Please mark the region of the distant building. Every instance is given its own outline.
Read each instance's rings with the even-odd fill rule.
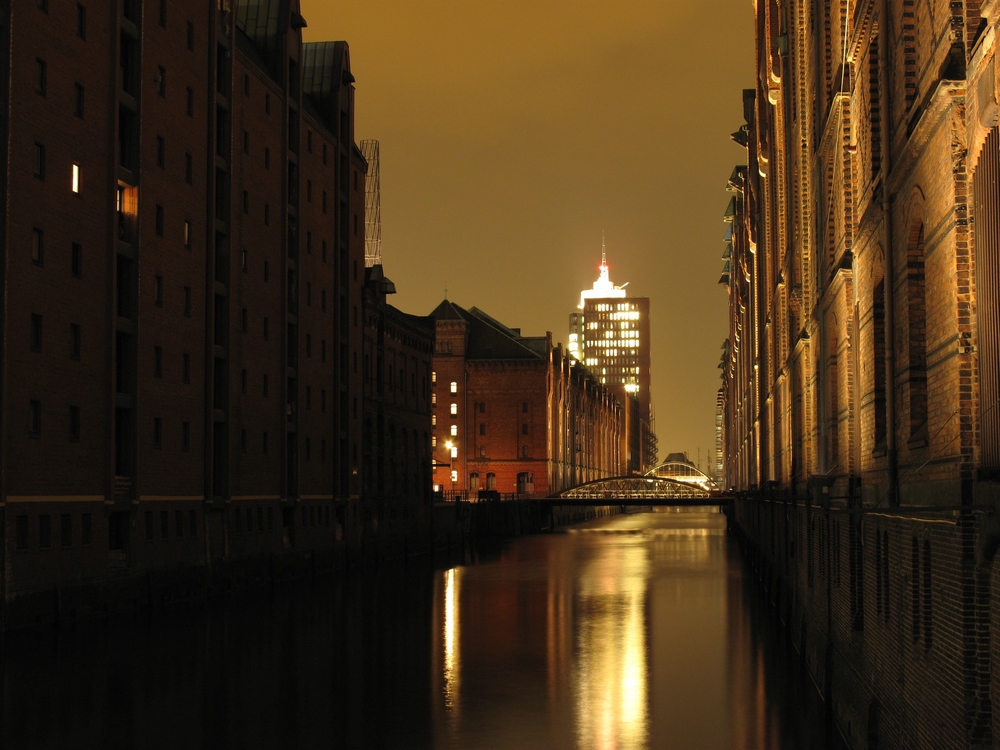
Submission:
[[[609,389],[559,346],[553,347],[551,333],[543,337],[525,337],[477,309],[467,310],[445,299],[431,314],[437,323],[432,385],[434,484],[439,491],[477,492],[483,490],[543,496],[592,480],[625,473],[619,443],[626,423],[622,406]]]
[[[650,382],[650,326],[649,297],[627,297],[624,286],[618,287],[611,282],[605,253],[602,247],[600,274],[592,289],[582,291],[578,311],[570,314],[569,353],[581,362],[605,385],[611,387],[624,405],[630,397],[637,400],[640,425],[640,449],[629,464],[630,474],[645,471],[656,465],[656,439],[652,429]]]

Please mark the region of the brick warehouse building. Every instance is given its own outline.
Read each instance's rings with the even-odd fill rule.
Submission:
[[[366,530],[375,519],[381,537],[391,536],[400,547],[427,540],[430,534],[426,510],[432,502],[431,407],[431,372],[436,326],[431,318],[405,314],[387,303],[387,295],[395,293],[395,285],[385,276],[382,263],[366,267],[363,367],[364,393],[363,495],[365,499],[363,526]]]
[[[364,279],[364,160],[354,143],[353,80],[346,42],[302,44],[299,3],[130,0],[107,4],[28,0],[4,5],[0,36],[6,69],[0,83],[6,111],[2,227],[5,266],[2,367],[2,488],[2,601],[48,603],[54,589],[68,612],[75,588],[139,579],[148,572],[189,567],[214,569],[288,550],[328,551],[352,535],[362,489],[362,291]]]
[[[432,378],[432,442],[435,468],[434,485],[443,492],[475,492],[486,490],[542,497],[588,481],[625,474],[625,462],[620,450],[620,437],[627,429],[624,409],[612,393],[560,346],[553,347],[550,333],[544,337],[525,337],[474,307],[469,311],[445,299],[430,315],[437,322]]]
[[[1000,439],[997,251],[1000,244],[997,30],[1000,2],[888,0],[845,3],[770,0],[756,5],[756,84],[744,94],[745,125],[733,138],[747,148],[747,161],[731,175],[723,278],[729,292],[730,334],[723,351],[722,436],[726,485],[748,493],[734,514],[766,588],[852,747],[1000,747],[1000,562],[997,558]]]

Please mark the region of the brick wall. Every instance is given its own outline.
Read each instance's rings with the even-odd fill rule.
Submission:
[[[851,748],[873,747],[872,736],[877,734],[879,748],[941,747],[946,748],[992,747],[990,677],[997,667],[990,634],[997,622],[995,561],[992,557],[976,561],[975,547],[990,536],[985,515],[977,514],[888,512],[746,496],[734,506],[737,531],[771,601],[776,606]]]

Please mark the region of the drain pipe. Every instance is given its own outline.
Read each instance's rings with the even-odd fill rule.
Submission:
[[[887,39],[888,27],[888,0],[880,0],[879,7],[878,41],[879,73],[880,136],[882,187],[884,278],[885,334],[885,370],[886,448],[888,467],[888,488],[887,497],[890,506],[898,506],[898,461],[896,443],[895,374],[895,346],[892,214],[891,198],[888,179],[891,171],[890,103],[889,60]]]

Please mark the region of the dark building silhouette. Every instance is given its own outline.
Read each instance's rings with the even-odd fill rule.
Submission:
[[[366,267],[364,349],[363,357],[364,401],[363,486],[365,525],[377,518],[380,536],[395,535],[401,539],[429,539],[428,512],[432,499],[431,408],[432,359],[435,337],[434,319],[405,314],[387,303],[387,295],[395,293],[395,286],[385,275],[381,263]]]
[[[365,484],[362,457],[362,370],[365,161],[354,143],[354,88],[346,42],[302,43],[303,20],[296,1],[125,0],[109,5],[26,0],[4,5],[0,22],[5,149],[2,175],[5,204],[0,216],[5,261],[2,369],[2,493],[4,602],[57,586],[98,584],[168,567],[214,565],[291,549],[328,550],[347,535]]]

